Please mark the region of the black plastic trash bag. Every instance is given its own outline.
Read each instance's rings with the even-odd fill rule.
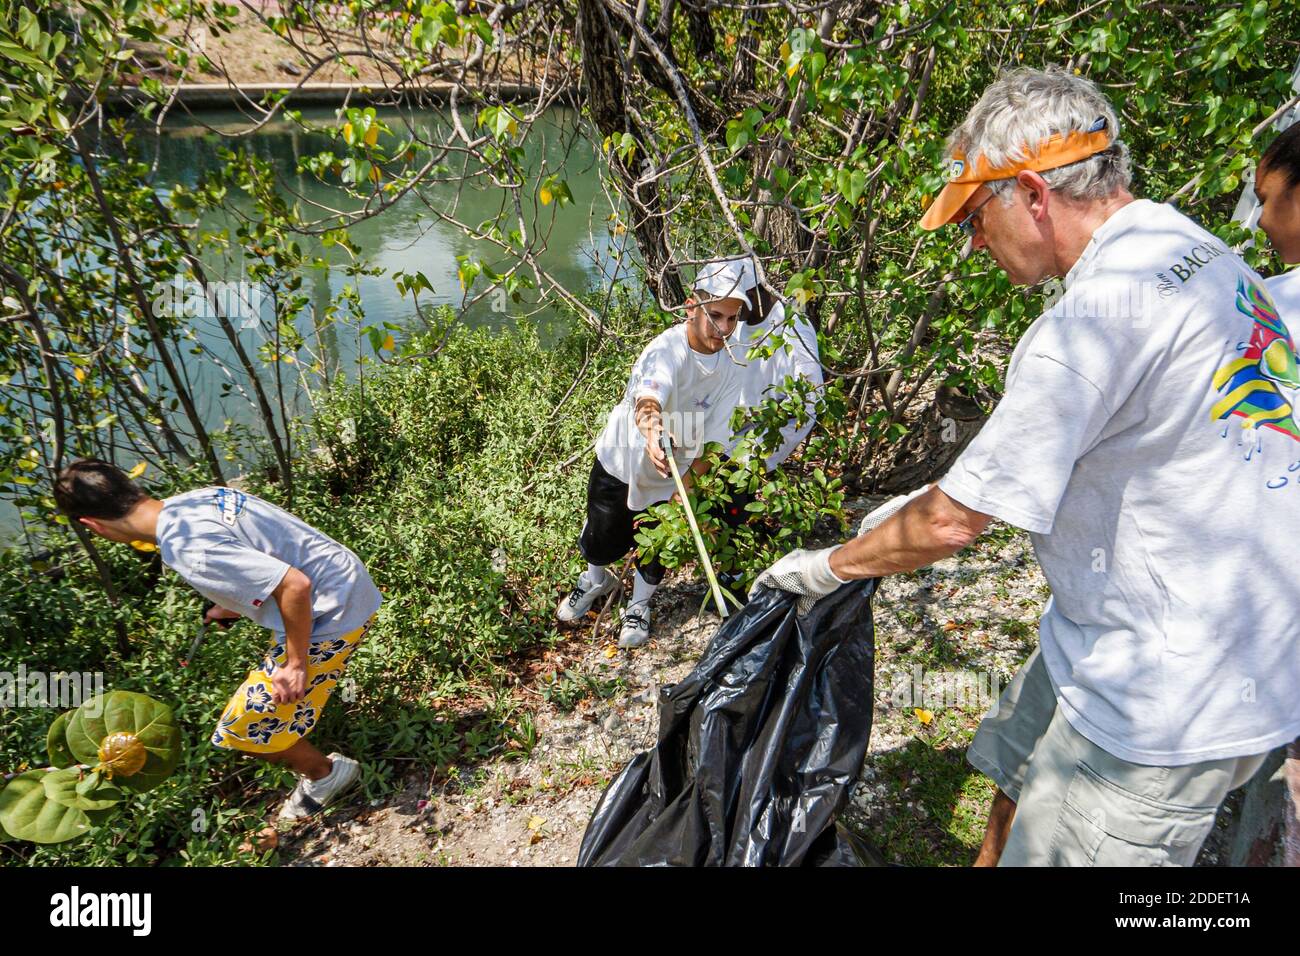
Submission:
[[[871,864],[870,851],[834,822],[847,803],[869,744],[873,697],[874,628],[870,603],[876,581],[851,582],[819,601],[805,618],[797,618],[792,596],[765,588],[721,627],[690,676],[660,692],[658,744],[635,757],[609,785],[594,812],[579,850],[578,865],[786,866]]]

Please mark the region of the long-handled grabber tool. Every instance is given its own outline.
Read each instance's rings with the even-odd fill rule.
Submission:
[[[195,637],[185,657],[181,659],[180,665],[185,668],[194,658],[205,638],[208,625],[205,619],[200,624]]]
[[[203,610],[203,617],[195,637],[191,644],[185,657],[180,660],[181,667],[187,667],[194,659],[202,644],[205,639],[209,625],[206,616],[207,612],[217,605],[213,602],[207,602]],[[220,620],[216,624],[223,630],[228,629],[234,621]]]
[[[719,584],[695,517],[678,467],[674,457],[671,437],[664,431],[660,436],[660,445],[667,458],[670,470],[685,512],[697,551],[721,618],[726,619],[728,614],[723,591]]]

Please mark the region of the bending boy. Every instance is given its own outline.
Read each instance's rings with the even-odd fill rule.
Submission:
[[[54,495],[63,512],[107,540],[126,543],[140,541],[157,544],[163,562],[215,605],[204,617],[209,623],[246,617],[274,632],[276,643],[230,699],[211,738],[215,746],[251,754],[294,770],[301,779],[280,812],[280,820],[299,820],[320,810],[358,781],[358,762],[336,752],[325,757],[308,739],[348,660],[368,630],[382,598],[355,553],[285,511],[250,494],[225,487],[206,487],[162,500],[152,498],[110,462],[83,458],[66,467],[55,482]]]

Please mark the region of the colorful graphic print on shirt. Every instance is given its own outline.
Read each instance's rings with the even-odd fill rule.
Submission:
[[[1225,396],[1212,406],[1211,418],[1227,420],[1230,416],[1242,417],[1241,428],[1267,428],[1280,432],[1300,442],[1300,428],[1297,424],[1292,404],[1282,389],[1293,391],[1300,387],[1300,374],[1297,370],[1295,345],[1270,296],[1256,284],[1239,279],[1236,300],[1237,309],[1253,320],[1254,324],[1249,342],[1238,357],[1219,368],[1213,376],[1213,386]]]

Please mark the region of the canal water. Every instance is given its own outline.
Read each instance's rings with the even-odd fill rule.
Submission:
[[[424,327],[412,298],[398,293],[393,274],[422,272],[434,289],[419,296],[424,310],[447,305],[467,326],[505,329],[528,315],[537,324],[544,347],[565,333],[568,321],[550,297],[532,289],[516,304],[500,293],[469,301],[489,283],[483,278],[466,293],[458,276],[458,256],[467,256],[503,273],[518,261],[490,242],[473,240],[444,216],[476,227],[514,209],[508,192],[455,152],[444,161],[450,168],[373,216],[352,223],[348,231],[371,275],[349,274],[350,256],[338,246],[324,247],[317,237],[298,238],[307,253],[324,259],[329,267],[307,270],[302,288],[311,303],[294,320],[306,346],[292,369],[296,372],[322,357],[333,375],[354,375],[359,356],[375,354],[355,322],[321,322],[327,305],[349,283],[358,291],[366,325],[388,325],[398,348],[404,336]],[[611,235],[609,218],[613,208],[600,180],[604,162],[575,110],[550,108],[524,138],[523,223],[536,263],[566,289],[577,294],[630,277],[631,242]],[[311,130],[281,118],[250,132],[255,122],[236,110],[173,113],[157,136],[148,128],[133,141],[141,158],[155,167],[154,185],[164,195],[177,185],[192,187],[227,162],[222,150],[247,151],[268,162],[275,173],[277,190],[309,220],[325,220],[331,210],[356,211],[360,206],[341,186],[298,171],[300,160],[333,148],[334,139],[315,128],[339,126],[338,112],[330,106],[301,110]],[[231,378],[223,368],[238,369],[234,352],[203,299],[178,281],[173,300],[187,302],[195,341],[182,355],[201,416],[210,431],[261,427],[251,403],[228,385]],[[243,275],[237,225],[254,210],[250,196],[231,193],[226,208],[200,217],[199,229],[228,237],[203,254],[209,279],[233,282]],[[445,111],[378,110],[378,116],[399,138],[408,135],[408,127],[426,141],[444,141],[451,119]],[[243,346],[254,356],[274,333],[269,300],[263,302],[260,315],[237,323]],[[562,177],[574,200],[563,207],[538,202],[539,185],[548,174]],[[21,535],[18,514],[8,502],[0,502],[0,545],[12,543]],[[287,402],[290,415],[309,416],[310,405],[295,373],[288,376]],[[518,221],[507,217],[502,229],[518,228]],[[266,385],[271,386],[268,368],[261,366]]]

